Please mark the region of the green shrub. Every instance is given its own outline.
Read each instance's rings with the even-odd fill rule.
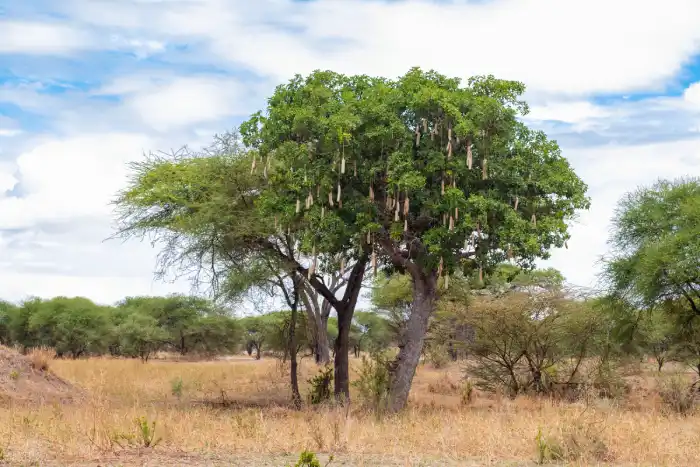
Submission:
[[[178,398],[178,400],[182,398],[184,384],[182,379],[181,377],[177,377],[171,381],[171,392],[174,396]]]
[[[389,386],[390,382],[390,373],[387,359],[383,353],[378,353],[369,358],[362,356],[362,364],[359,370],[358,379],[352,384],[358,389],[361,403],[366,407],[378,413],[383,413],[387,407]]]
[[[300,455],[299,460],[295,463],[293,467],[321,467],[321,464],[317,457],[313,452],[305,450]],[[325,466],[326,467],[334,460],[332,454]]]
[[[331,399],[332,391],[332,385],[334,368],[330,364],[320,370],[319,374],[308,380],[310,387],[309,393],[307,398],[310,404],[315,405],[329,401]]]
[[[152,421],[150,424],[146,417],[139,417],[134,420],[137,426],[137,437],[139,444],[146,448],[150,447],[153,448],[160,442],[160,438],[157,438],[155,433],[156,425],[156,421]]]

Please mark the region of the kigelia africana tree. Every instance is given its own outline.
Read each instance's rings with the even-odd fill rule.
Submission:
[[[306,252],[315,258],[342,255],[368,259],[372,267],[410,274],[413,287],[412,310],[401,337],[399,354],[392,365],[389,404],[393,412],[405,406],[432,311],[441,287],[449,287],[449,276],[456,271],[483,271],[508,259],[528,269],[537,258],[547,258],[549,248],[563,246],[568,238],[567,222],[578,209],[587,208],[586,185],[577,177],[553,140],[528,128],[516,118],[528,112],[526,104],[519,99],[525,88],[521,83],[486,77],[471,78],[466,85],[437,73],[413,69],[397,80],[317,71],[305,78],[300,76],[276,88],[265,111],[257,113],[240,127],[244,143],[258,151],[251,170],[262,170],[269,180],[257,203],[278,229],[299,232]],[[313,283],[315,260],[309,269],[299,265]],[[339,317],[339,322],[353,319],[349,316]]]

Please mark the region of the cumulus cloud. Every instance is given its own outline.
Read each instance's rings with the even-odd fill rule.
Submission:
[[[564,273],[568,281],[579,286],[595,287],[597,280],[596,274],[599,270],[599,259],[607,252],[607,242],[610,232],[610,222],[618,201],[624,194],[641,186],[648,186],[660,179],[673,179],[700,172],[700,139],[696,138],[673,142],[628,146],[614,145],[575,149],[565,152],[577,173],[589,186],[589,194],[592,199],[591,210],[583,213],[571,229],[572,238],[569,242],[568,250],[562,249],[554,251],[551,259],[542,264],[554,266]]]
[[[666,86],[677,85],[678,72],[700,52],[700,3],[694,0],[667,0],[665,10],[683,12],[669,21],[659,20],[658,5],[648,2],[588,0],[494,0],[487,2],[410,0],[397,2],[344,0],[303,2],[288,0],[104,0],[67,0],[43,3],[43,11],[67,20],[46,22],[44,18],[0,21],[0,56],[26,57],[19,68],[25,74],[0,86],[0,101],[38,119],[31,130],[0,116],[0,176],[0,297],[16,299],[29,295],[81,294],[109,303],[127,294],[190,290],[184,281],[169,285],[151,282],[155,251],[148,244],[101,242],[111,231],[109,202],[126,179],[126,161],[140,157],[143,151],[174,148],[189,143],[199,146],[261,106],[275,84],[316,69],[332,69],[344,73],[398,76],[417,65],[464,78],[479,73],[526,82],[532,110],[526,121],[557,139],[579,175],[589,184],[594,206],[573,227],[568,250],[556,251],[546,264],[558,267],[573,284],[594,285],[597,258],[605,252],[610,218],[619,196],[637,186],[700,171],[700,140],[690,130],[700,128],[700,82],[688,87],[680,97],[663,97]],[[66,55],[86,57],[98,64],[56,92],[54,84],[73,68]],[[658,95],[650,98],[623,100],[620,95],[640,91]],[[592,95],[617,95],[618,99],[596,104]],[[118,51],[121,62],[108,61]]]
[[[0,42],[0,53],[27,54],[66,54],[92,47],[90,35],[80,30],[60,24],[20,21],[0,21],[0,31],[2,31],[2,38]]]
[[[197,49],[226,62],[278,80],[319,68],[328,68],[343,72],[397,76],[412,66],[433,67],[447,74],[465,77],[475,74],[491,73],[501,77],[521,80],[540,92],[574,95],[601,92],[622,92],[652,88],[661,89],[700,48],[699,3],[693,0],[669,0],[663,4],[667,11],[682,12],[668,21],[660,21],[657,3],[620,0],[613,3],[602,0],[495,0],[487,2],[413,0],[398,2],[339,0],[335,1],[295,2],[291,0],[262,0],[257,2],[222,0],[152,2],[128,1],[98,3],[75,1],[60,3],[60,8],[89,25],[124,29],[136,34],[183,44],[196,44]]]
[[[684,98],[686,102],[694,106],[697,106],[699,112],[700,110],[700,82],[696,82],[691,85],[685,90],[684,94]]]
[[[236,81],[229,78],[202,76],[181,77],[156,79],[139,75],[117,79],[95,93],[99,95],[120,95],[125,108],[134,118],[138,118],[148,127],[158,131],[166,131],[181,127],[215,121],[235,115],[242,115],[252,110],[244,104],[250,100],[250,96]]]
[[[16,161],[18,178],[25,196],[19,197],[12,196],[0,198],[0,217],[4,228],[25,228],[45,220],[64,220],[87,215],[110,215],[109,201],[126,181],[126,161],[133,159],[149,148],[150,140],[143,135],[127,134],[107,134],[103,135],[89,135],[46,142],[19,156]]]

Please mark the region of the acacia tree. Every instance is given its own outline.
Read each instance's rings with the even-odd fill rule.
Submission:
[[[280,205],[273,216],[266,206],[265,192],[269,194],[271,182],[276,172],[276,166],[251,171],[251,161],[260,158],[241,147],[235,133],[228,133],[215,139],[214,144],[200,151],[183,150],[171,155],[151,154],[143,161],[132,164],[131,180],[115,201],[119,224],[116,236],[127,239],[147,237],[161,246],[158,275],[163,276],[170,272],[189,277],[196,285],[206,284],[217,296],[257,284],[261,278],[274,277],[277,272],[286,275],[293,271],[299,273],[338,312],[340,330],[335,349],[335,392],[340,399],[349,397],[348,345],[350,323],[369,258],[367,252],[325,255],[320,245],[314,257],[314,246],[301,234],[297,224],[303,220],[292,204]],[[337,269],[348,276],[341,298],[336,297],[336,290],[322,278]],[[348,269],[344,265],[351,262],[353,266]]]
[[[604,274],[610,285],[614,296],[627,301],[636,308],[648,310],[668,302],[681,301],[694,315],[700,315],[700,217],[700,179],[689,178],[672,181],[663,180],[650,187],[643,187],[623,197],[618,204],[613,223],[614,232],[610,240],[613,252],[606,264]]]
[[[527,105],[519,99],[525,88],[521,83],[476,76],[460,87],[460,80],[415,68],[397,80],[316,71],[306,78],[299,76],[275,89],[265,112],[258,112],[240,127],[244,143],[256,150],[251,167],[269,178],[256,203],[278,229],[297,231],[311,254],[350,255],[358,259],[342,301],[337,300],[306,266],[296,261],[296,270],[309,278],[309,282],[338,312],[339,337],[336,342],[336,356],[347,360],[346,336],[350,329],[352,313],[368,257],[374,268],[381,267],[410,275],[413,284],[411,309],[399,340],[399,353],[391,368],[389,407],[394,412],[405,406],[428,326],[438,295],[438,278],[448,287],[449,275],[458,269],[483,272],[508,258],[528,269],[536,258],[547,258],[550,247],[563,246],[568,238],[567,222],[579,208],[587,208],[586,187],[563,158],[556,143],[542,133],[530,130],[516,118],[527,112]],[[336,386],[339,367],[336,359]]]

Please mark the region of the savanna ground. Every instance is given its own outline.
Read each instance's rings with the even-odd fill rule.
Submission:
[[[49,360],[50,371],[83,390],[74,403],[60,403],[10,397],[0,399],[0,446],[6,465],[154,466],[169,465],[204,466],[284,466],[294,462],[305,448],[318,453],[322,463],[333,453],[333,465],[398,466],[476,465],[519,466],[535,465],[538,455],[537,432],[545,438],[538,446],[556,451],[556,444],[579,450],[581,457],[570,465],[644,465],[683,466],[700,465],[700,417],[668,413],[655,388],[658,379],[651,364],[629,379],[635,385],[630,395],[620,400],[594,399],[573,403],[526,397],[511,399],[495,395],[475,392],[471,401],[465,401],[459,364],[436,370],[427,364],[420,366],[413,386],[409,409],[397,416],[378,417],[354,404],[348,409],[327,407],[295,411],[289,406],[288,369],[272,357],[258,361],[237,356],[227,360],[201,362],[157,360],[146,363],[126,359]],[[144,416],[149,426],[155,421],[155,447],[146,448],[142,432],[135,420]],[[319,370],[306,359],[301,364],[301,381],[306,381]],[[361,361],[351,359],[356,369]]]

